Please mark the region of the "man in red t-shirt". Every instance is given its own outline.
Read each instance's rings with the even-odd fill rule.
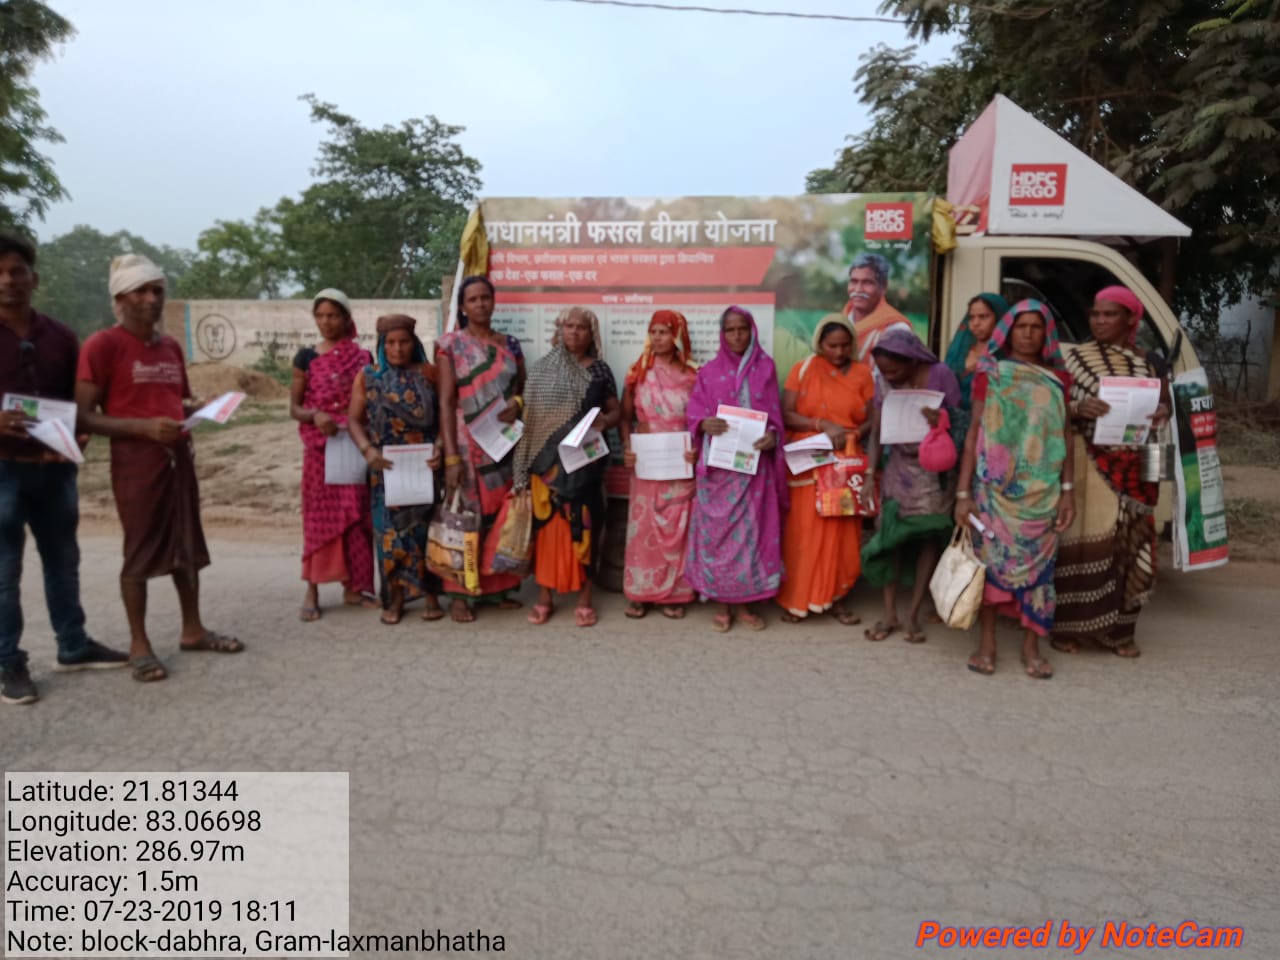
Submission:
[[[182,422],[196,406],[191,400],[182,351],[176,340],[159,332],[165,297],[164,272],[143,255],[127,254],[112,260],[109,283],[117,325],[89,336],[80,353],[75,394],[82,424],[91,432],[111,437],[111,484],[124,533],[124,563],[120,574],[121,591],[131,632],[130,661],[136,681],[164,680],[168,673],[155,655],[145,627],[147,580],[171,574],[178,594],[182,615],[180,650],[234,653],[244,649],[240,640],[205,628],[199,613],[198,571],[210,563],[199,515],[199,497],[191,439]]]

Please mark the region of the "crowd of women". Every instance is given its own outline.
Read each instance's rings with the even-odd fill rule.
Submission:
[[[480,605],[517,609],[518,573],[487,573],[466,584],[432,575],[426,561],[431,506],[388,507],[384,493],[389,445],[433,443],[430,469],[444,472],[438,500],[462,504],[478,517],[482,541],[495,536],[510,498],[527,495],[531,512],[531,572],[540,591],[526,619],[537,626],[554,616],[557,594],[573,594],[574,621],[583,628],[598,622],[592,594],[605,527],[604,459],[566,471],[558,451],[568,432],[594,409],[596,431],[619,430],[630,481],[624,579],[627,617],[682,618],[694,599],[713,602],[712,629],[765,628],[758,604],[773,601],[787,624],[830,612],[842,625],[859,623],[848,598],[860,577],[882,592],[883,614],[863,635],[877,642],[900,632],[909,643],[926,640],[928,582],[952,531],[976,518],[986,531],[977,548],[987,570],[981,610],[981,639],[967,666],[981,675],[995,672],[997,618],[1010,617],[1022,628],[1021,660],[1029,677],[1052,676],[1040,640],[1066,653],[1091,640],[1123,657],[1138,656],[1134,623],[1154,584],[1156,485],[1143,482],[1137,449],[1093,444],[1093,424],[1110,408],[1098,397],[1101,377],[1154,375],[1134,344],[1144,309],[1129,289],[1111,286],[1098,293],[1089,316],[1091,339],[1063,353],[1051,309],[1034,299],[1010,305],[994,293],[979,294],[942,361],[908,330],[891,331],[860,361],[854,324],[843,314],[830,314],[816,326],[812,355],[791,368],[782,387],[749,311],[733,305],[721,314],[719,351],[706,365],[694,365],[686,319],[671,309],[653,313],[643,353],[627,372],[620,397],[602,353],[598,317],[581,306],[561,312],[549,352],[527,368],[518,341],[492,327],[496,291],[485,277],[469,277],[460,285],[457,326],[437,341],[430,359],[407,315],[379,317],[376,358],[358,346],[348,298],[336,289],[317,293],[312,308],[321,341],[295,357],[291,408],[303,441],[303,621],[320,618],[319,584],[341,583],[345,603],[381,608],[383,623],[399,623],[408,602],[423,598],[425,621],[445,617],[470,623]],[[874,521],[854,510],[829,510],[818,471],[789,474],[781,447],[823,433],[843,463],[862,464],[862,490],[878,492]],[[922,411],[932,436],[942,432],[959,453],[942,464],[920,444],[880,444],[880,411],[896,390],[931,390],[943,396],[941,407]],[[754,474],[710,465],[707,447],[731,426],[720,414],[725,405],[758,411],[766,420]],[[636,477],[632,439],[639,433],[690,433],[691,479],[652,480]],[[368,464],[368,485],[325,483],[325,441],[346,429]],[[495,461],[472,432],[494,416],[503,424],[523,420],[523,435],[513,450]],[[1165,396],[1155,421],[1170,414]]]

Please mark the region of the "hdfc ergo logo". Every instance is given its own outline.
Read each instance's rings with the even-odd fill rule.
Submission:
[[[1013,164],[1010,184],[1009,205],[1030,205],[1063,206],[1065,202],[1065,193],[1067,173],[1067,164]]]
[[[913,207],[911,202],[872,202],[865,207],[864,236],[866,240],[912,240],[913,224]]]

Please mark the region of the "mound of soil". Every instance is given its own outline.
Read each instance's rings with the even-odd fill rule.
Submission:
[[[198,398],[211,399],[229,391],[238,391],[246,393],[248,398],[258,400],[274,400],[288,397],[288,389],[272,378],[260,372],[218,363],[200,363],[189,365],[187,370],[192,392]]]

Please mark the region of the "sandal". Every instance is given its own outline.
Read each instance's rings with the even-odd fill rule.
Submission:
[[[712,621],[713,630],[719,633],[727,633],[731,628],[733,619],[731,614],[720,613],[713,616]]]
[[[368,609],[378,609],[381,605],[377,597],[369,593],[364,592],[344,591],[344,604],[350,606],[359,606]]]
[[[969,659],[967,663],[967,668],[971,671],[986,676],[994,674],[996,668],[994,656],[975,652]]]
[[[788,611],[784,611],[780,618],[781,621],[788,624],[794,624],[802,622],[805,618]]]
[[[245,649],[245,645],[236,638],[208,629],[201,638],[192,644],[180,644],[179,650],[191,652],[239,653]]]
[[[165,666],[153,655],[147,655],[129,660],[133,680],[140,682],[154,682],[166,679],[168,675]]]
[[[744,611],[738,615],[738,619],[749,628],[754,631],[761,631],[766,628],[766,624],[763,618],[754,613]]]
[[[831,614],[840,624],[848,626],[860,624],[862,620],[860,616],[847,610],[833,609]]]
[[[459,623],[468,623],[472,622],[476,619],[475,614],[465,600],[461,598],[457,598],[451,601],[450,616],[453,621]]]
[[[385,625],[396,625],[400,623],[404,612],[387,609],[382,611],[380,618],[380,622]]]
[[[1025,667],[1027,675],[1035,679],[1050,679],[1053,675],[1053,669],[1050,662],[1039,657],[1023,657],[1022,661]]]
[[[437,621],[445,617],[445,610],[438,605],[426,607],[423,611],[420,616],[423,621]]]
[[[533,625],[542,625],[548,622],[554,609],[553,605],[537,603],[532,608],[527,617],[527,621]]]
[[[497,603],[496,607],[500,610],[512,610],[521,609],[524,604],[520,601],[509,597],[505,597]]]
[[[319,606],[303,606],[299,608],[299,620],[303,622],[314,622],[320,620],[323,615]]]
[[[686,614],[684,606],[666,605],[661,608],[662,615],[668,619],[679,620],[684,618]]]
[[[1080,651],[1080,645],[1075,640],[1051,638],[1050,645],[1057,651],[1068,654],[1074,654]]]
[[[647,608],[644,604],[637,602],[633,602],[628,604],[624,612],[626,617],[632,619],[642,619],[647,613]]]
[[[597,612],[593,607],[587,606],[575,606],[575,622],[578,627],[590,627],[596,625],[597,621]]]
[[[1141,656],[1141,651],[1133,641],[1111,648],[1111,652],[1117,656],[1126,659],[1132,659]]]
[[[928,638],[926,633],[917,626],[913,629],[909,628],[904,635],[903,639],[908,643],[915,644],[921,644],[926,642]]]
[[[900,624],[896,623],[886,624],[878,620],[873,626],[864,630],[864,638],[870,641],[876,642],[883,641],[899,629]]]

